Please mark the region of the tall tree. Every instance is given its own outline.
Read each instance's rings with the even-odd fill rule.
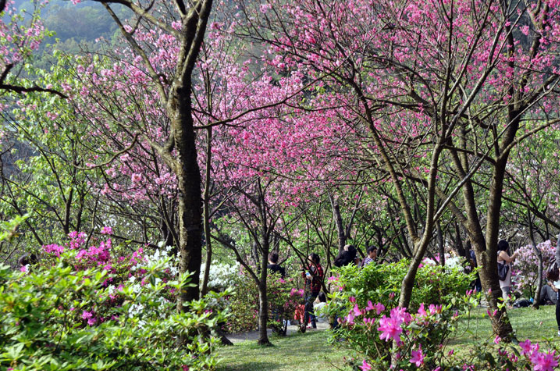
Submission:
[[[415,274],[435,230],[436,222],[448,207],[465,227],[482,267],[481,276],[491,307],[497,309],[500,292],[495,266],[500,214],[505,172],[511,149],[526,137],[556,122],[549,114],[554,111],[555,89],[559,75],[556,67],[559,15],[556,2],[528,1],[524,3],[506,1],[396,2],[358,0],[345,2],[306,0],[293,7],[273,1],[257,7],[246,1],[241,11],[246,19],[245,37],[267,43],[275,54],[274,62],[279,70],[303,69],[311,76],[318,71],[333,78],[326,81],[324,96],[336,94],[340,102],[354,112],[354,119],[349,123],[367,128],[373,141],[371,155],[391,179],[413,249],[413,257],[402,285],[399,305],[407,306],[410,301]],[[505,318],[505,310],[499,310],[492,321],[495,332],[506,339],[511,333],[511,326]],[[485,198],[477,198],[471,177],[476,174],[491,186]],[[422,209],[414,209],[406,194],[414,195]],[[482,224],[478,211],[485,204],[486,226]],[[444,164],[453,163],[454,171],[449,173]],[[462,199],[455,198],[462,190]]]

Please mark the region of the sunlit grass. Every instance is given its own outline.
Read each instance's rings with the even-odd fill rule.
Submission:
[[[298,371],[319,370],[332,371],[341,369],[344,364],[343,357],[348,355],[348,351],[328,344],[328,331],[316,331],[303,334],[295,334],[284,338],[276,337],[271,340],[274,346],[270,347],[263,347],[256,345],[256,341],[247,341],[227,347],[219,347],[218,356],[221,360],[218,371],[252,371],[275,370]]]
[[[272,339],[273,347],[263,347],[256,345],[256,341],[246,341],[230,347],[219,347],[218,356],[221,360],[218,371],[247,371],[278,370],[295,371],[322,370],[331,371],[344,369],[344,357],[353,354],[350,350],[328,344],[328,331],[317,331],[304,334],[295,334],[288,337]],[[555,317],[555,306],[548,305],[536,310],[530,307],[512,309],[508,311],[517,339],[521,341],[529,339],[533,342],[543,342],[549,338],[554,342],[559,342]],[[467,352],[474,345],[486,340],[493,341],[492,328],[485,308],[478,308],[471,313],[470,318],[462,319],[448,346],[460,352]]]

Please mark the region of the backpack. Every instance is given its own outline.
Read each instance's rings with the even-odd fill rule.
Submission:
[[[499,261],[497,265],[498,269],[498,277],[500,281],[505,281],[509,270],[509,265],[505,263],[500,263]]]
[[[552,281],[558,281],[559,279],[560,273],[558,265],[554,260],[547,269],[546,272],[546,279]]]

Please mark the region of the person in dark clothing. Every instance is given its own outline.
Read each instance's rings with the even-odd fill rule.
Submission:
[[[558,289],[560,288],[560,281],[555,281],[552,285],[553,290],[556,291],[557,298],[556,305],[556,311],[555,309],[556,318],[558,329],[558,336],[560,336],[560,306],[559,293]],[[560,263],[560,237],[556,242],[555,260],[559,265]]]
[[[542,305],[552,304],[555,305],[557,304],[557,294],[556,289],[553,282],[548,280],[547,284],[546,284],[541,287],[540,296],[540,300],[539,304]]]
[[[312,328],[317,328],[316,323],[316,318],[314,314],[313,305],[314,302],[321,290],[323,278],[323,270],[320,264],[320,257],[315,253],[313,253],[308,256],[308,265],[307,270],[302,268],[302,275],[305,279],[305,310],[303,328],[307,325],[309,319],[311,319],[311,324]]]
[[[471,248],[470,241],[467,241],[469,252],[470,263],[472,268],[473,269],[477,267],[477,260],[476,258],[475,251]],[[477,271],[475,280],[473,283],[476,293],[480,293],[482,291],[482,287],[480,277],[478,272]]]
[[[345,245],[344,248],[334,260],[334,264],[336,267],[340,267],[355,263],[355,259],[357,254],[357,252],[356,248],[352,245]]]
[[[278,261],[279,257],[277,253],[274,252],[269,254],[268,261],[269,259],[269,264],[267,265],[267,269],[268,269],[273,273],[280,273],[282,280],[285,276],[285,269],[279,265],[278,266]]]

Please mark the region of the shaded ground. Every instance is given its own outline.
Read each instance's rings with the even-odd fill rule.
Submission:
[[[235,334],[227,334],[228,339],[234,343],[234,344],[239,343],[245,341],[257,341],[258,337],[258,331],[251,332]],[[329,328],[329,324],[325,323],[317,323],[317,330],[308,330],[308,332],[319,331],[323,331]],[[298,332],[298,326],[288,326],[287,332],[287,336],[292,336]],[[272,330],[268,329],[268,336],[271,337],[272,335]]]
[[[343,358],[348,352],[328,344],[328,331],[320,330],[313,330],[302,334],[295,332],[286,337],[271,337],[272,347],[263,347],[256,345],[256,340],[247,341],[236,339],[235,346],[220,347],[217,352],[220,363],[217,371],[263,371],[267,370],[278,371],[301,371],[318,370],[333,371],[341,369],[344,364]],[[254,337],[251,332],[247,337]]]

